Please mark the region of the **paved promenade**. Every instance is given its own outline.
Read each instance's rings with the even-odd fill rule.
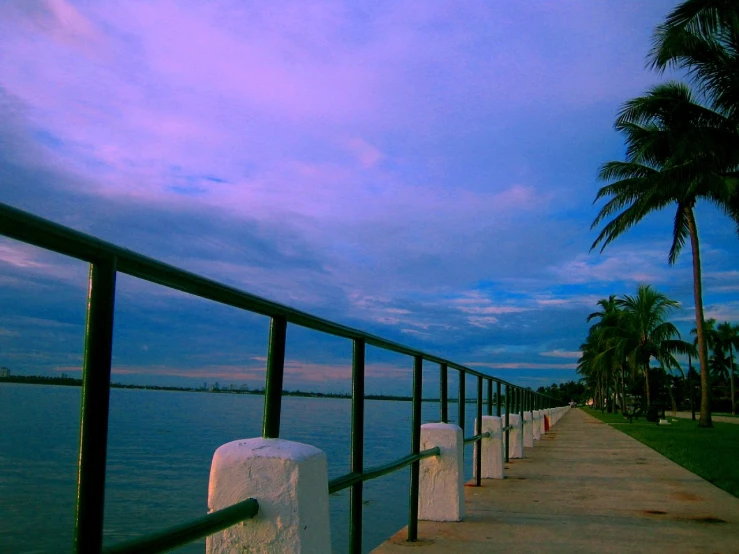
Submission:
[[[419,543],[406,543],[404,529],[374,551],[381,554],[474,552],[567,553],[739,553],[739,500],[686,470],[635,440],[575,408],[569,412],[552,431],[525,452],[526,458],[508,463],[507,478],[501,481],[483,481],[483,487],[465,487],[467,516],[461,523],[419,522]]]

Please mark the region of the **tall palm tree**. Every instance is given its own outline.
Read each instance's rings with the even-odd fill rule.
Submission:
[[[627,101],[620,112],[615,125],[616,130],[624,135],[627,147],[626,161],[614,161],[604,164],[599,173],[599,180],[610,182],[598,191],[595,200],[608,199],[593,222],[593,228],[609,217],[614,216],[603,228],[591,248],[601,245],[601,250],[649,214],[670,206],[675,206],[673,239],[668,258],[670,264],[674,264],[686,240],[690,239],[693,261],[693,282],[698,340],[698,354],[701,370],[701,413],[699,426],[712,427],[710,412],[708,362],[707,350],[702,330],[703,314],[700,246],[694,208],[697,200],[703,198],[715,203],[726,196],[726,184],[720,173],[731,156],[739,157],[739,136],[724,116],[695,102],[690,89],[684,84],[671,82],[653,87],[646,95]]]
[[[618,301],[622,316],[622,326],[631,336],[630,349],[627,355],[632,367],[641,371],[645,379],[647,406],[651,405],[651,394],[649,378],[649,365],[652,358],[658,361],[663,370],[679,367],[675,354],[687,354],[693,351],[692,345],[681,340],[679,330],[666,318],[672,310],[679,308],[679,303],[658,292],[649,285],[640,285],[635,296],[626,295]]]
[[[728,355],[729,377],[731,396],[731,411],[732,415],[736,415],[736,405],[734,375],[734,349],[739,347],[739,325],[725,322],[717,326],[716,331],[716,340],[718,345],[724,350],[728,350],[729,356]]]

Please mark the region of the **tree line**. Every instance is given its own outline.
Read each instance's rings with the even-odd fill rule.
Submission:
[[[595,408],[624,411],[627,407],[637,405],[650,409],[656,398],[664,409],[668,402],[674,410],[691,397],[696,375],[692,368],[692,362],[699,350],[698,329],[694,328],[690,333],[696,337],[692,342],[683,340],[677,328],[668,318],[680,305],[648,285],[640,285],[635,295],[612,296],[598,301],[598,310],[588,315],[588,321],[594,321],[581,348],[582,354],[577,367]],[[720,399],[730,394],[727,411],[736,414],[736,403],[734,381],[734,353],[739,345],[739,325],[726,322],[716,325],[716,320],[708,319],[702,326],[711,355],[708,359],[709,379],[709,395],[712,388]],[[687,375],[678,358],[688,359]]]
[[[652,48],[647,57],[647,65],[660,74],[667,69],[679,69],[687,76],[687,82],[671,81],[654,86],[643,95],[625,102],[615,122],[615,129],[624,137],[627,149],[624,161],[610,161],[600,168],[599,179],[608,183],[597,192],[596,201],[607,200],[594,221],[592,227],[605,223],[592,247],[605,247],[649,214],[670,207],[674,209],[673,241],[668,256],[669,264],[674,264],[684,245],[689,239],[692,256],[696,330],[696,351],[701,387],[700,427],[711,427],[709,344],[709,331],[704,323],[699,233],[694,209],[698,201],[711,203],[721,209],[734,223],[739,235],[739,3],[735,0],[687,0],[676,7],[654,33]],[[675,342],[663,345],[667,350],[653,353],[662,357],[666,368],[671,362],[669,356],[686,350],[682,344]],[[649,383],[649,371],[642,357],[636,364],[645,374],[645,384]],[[680,341],[673,333],[667,341]],[[659,332],[669,333],[666,325]],[[671,307],[663,303],[662,311]]]

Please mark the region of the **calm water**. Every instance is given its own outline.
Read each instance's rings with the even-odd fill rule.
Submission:
[[[260,436],[263,402],[260,396],[112,389],[104,535],[107,545],[203,515],[207,509],[207,488],[212,455],[219,446],[232,440]],[[5,384],[0,385],[0,551],[28,554],[71,552],[74,512],[80,388]],[[287,397],[283,399],[281,437],[314,445],[328,454],[329,479],[349,472],[350,400]],[[369,467],[395,460],[409,452],[411,403],[367,400],[365,420],[365,465]],[[364,545],[367,552],[407,523],[408,469],[365,483]],[[348,489],[330,498],[333,552],[346,552],[348,539]],[[438,404],[423,403],[423,421],[438,421]],[[204,553],[204,540],[177,550],[184,553]],[[468,426],[474,419],[475,406],[467,405]],[[471,472],[471,448],[466,449],[468,477]]]

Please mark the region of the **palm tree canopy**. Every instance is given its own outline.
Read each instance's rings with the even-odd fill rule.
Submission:
[[[727,351],[732,347],[734,349],[739,349],[739,325],[731,323],[727,321],[718,325],[716,328],[716,342],[722,350]]]
[[[664,23],[657,28],[653,38],[653,46],[648,58],[648,63],[653,68],[661,71],[669,67],[685,69],[698,86],[702,88],[715,107],[732,119],[739,118],[739,3],[734,0],[686,0],[671,12]]]
[[[661,72],[669,67],[686,70],[689,76],[713,107],[735,124],[739,123],[739,3],[735,0],[686,0],[671,12],[664,23],[657,28],[653,38],[653,46],[648,58],[648,65]],[[724,178],[730,194],[721,201],[722,207],[737,223],[737,231],[739,235],[739,173],[736,166],[728,165],[724,171]]]
[[[678,302],[657,291],[648,285],[640,285],[635,296],[626,295],[617,301],[622,311],[622,327],[626,329],[631,336],[629,343],[630,347],[627,354],[632,367],[648,364],[651,358],[657,359],[664,368],[680,367],[675,355],[694,354],[694,347],[681,339],[678,329],[666,319],[672,311],[680,307]]]
[[[709,361],[709,366],[712,376],[720,380],[728,381],[729,377],[730,360],[729,355],[720,349],[716,349]]]
[[[713,317],[703,321],[703,331],[706,338],[707,346],[712,352],[716,347],[718,340],[716,326],[716,321]],[[691,335],[696,336],[694,340],[694,344],[697,344],[697,329],[693,328],[690,332]]]
[[[676,204],[672,244],[669,254],[670,264],[675,262],[689,234],[689,223],[686,208],[692,209],[698,198],[704,198],[715,204],[736,220],[739,234],[739,214],[732,211],[730,199],[733,193],[731,181],[723,176],[727,167],[736,167],[739,160],[739,136],[734,125],[719,113],[696,103],[689,88],[682,83],[670,82],[652,87],[647,94],[624,103],[614,127],[624,136],[627,148],[626,161],[611,161],[602,166],[598,175],[599,180],[612,182],[599,189],[595,200],[608,199],[593,222],[592,228],[615,215],[603,228],[591,248],[601,245],[601,251],[616,238],[639,222],[648,214]]]

